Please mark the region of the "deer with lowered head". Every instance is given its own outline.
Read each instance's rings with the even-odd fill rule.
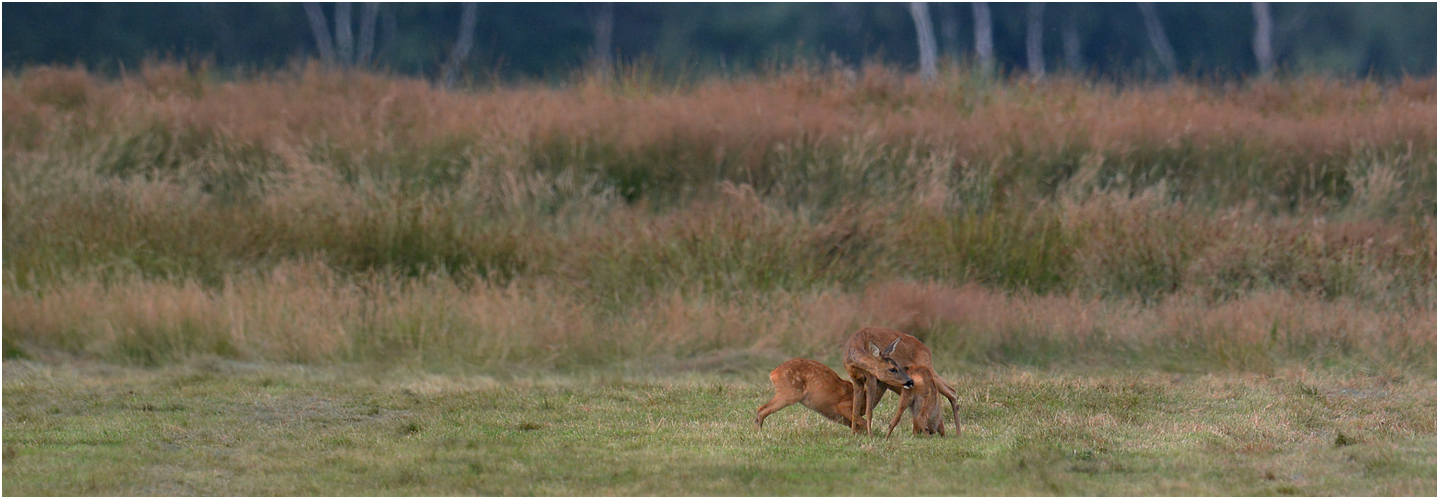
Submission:
[[[852,385],[839,377],[837,373],[826,365],[810,359],[795,358],[785,362],[771,372],[769,376],[776,395],[768,402],[758,408],[754,420],[757,430],[761,430],[765,417],[798,402],[833,421],[849,427],[855,422],[852,400]]]
[[[865,327],[851,336],[846,345],[844,365],[853,386],[852,412],[855,416],[851,425],[853,433],[868,432],[872,428],[874,410],[886,390],[893,391],[901,395],[902,403],[894,420],[898,420],[905,409],[914,403],[924,407],[927,400],[933,402],[930,406],[935,408],[931,413],[938,413],[938,398],[933,394],[938,392],[949,400],[958,435],[959,434],[958,403],[955,391],[936,376],[932,365],[930,350],[915,337],[890,329],[879,327]],[[916,420],[916,430],[923,430],[921,418],[929,425],[930,416],[922,413],[928,410],[921,408],[922,412],[911,411]],[[906,397],[906,392],[916,388],[917,384],[911,374],[920,374],[925,380],[921,382],[928,387]]]
[[[954,390],[944,383],[933,370],[925,367],[917,366],[909,373],[914,381],[914,387],[901,391],[901,398],[894,416],[889,423],[886,438],[890,437],[907,409],[912,413],[912,433],[916,435],[924,434],[929,435],[938,434],[942,437],[946,436],[939,399],[947,391],[953,394]],[[958,412],[956,426],[958,432]],[[956,399],[951,397],[952,402]]]

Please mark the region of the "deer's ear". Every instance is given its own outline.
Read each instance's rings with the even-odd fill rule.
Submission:
[[[900,341],[900,338],[897,337],[895,341],[893,342],[882,351],[878,354],[883,357],[889,357],[895,350],[897,348]]]
[[[871,340],[868,344],[869,350],[872,355],[876,357],[881,357],[881,351],[879,347]]]

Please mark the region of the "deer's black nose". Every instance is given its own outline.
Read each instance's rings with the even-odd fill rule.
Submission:
[[[909,389],[913,388],[915,382],[911,381],[906,381],[903,385],[904,389]]]

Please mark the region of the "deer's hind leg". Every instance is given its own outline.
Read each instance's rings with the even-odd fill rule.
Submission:
[[[929,435],[938,434],[942,437],[946,436],[944,428],[943,419],[940,412],[939,391],[934,387],[918,406],[919,410],[914,416],[913,420],[916,434],[923,432]]]
[[[935,376],[936,387],[939,393],[949,400],[952,412],[952,416],[954,423],[956,436],[960,436],[960,430],[958,414],[958,407],[957,394],[956,390]],[[943,419],[941,425],[941,432],[943,437]],[[936,403],[938,406],[938,398],[936,398]]]
[[[762,429],[764,420],[770,415],[784,408],[799,402],[802,397],[798,394],[790,394],[784,391],[777,391],[777,394],[769,401],[757,409],[756,415],[754,421],[757,430]]]
[[[840,423],[848,427],[852,427],[852,421],[840,412],[836,410],[835,405],[832,401],[813,401],[808,399],[801,402],[802,404],[832,421]]]

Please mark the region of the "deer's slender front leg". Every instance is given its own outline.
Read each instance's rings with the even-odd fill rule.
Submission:
[[[906,409],[910,407],[914,399],[914,390],[908,389],[902,391],[900,401],[895,414],[889,424],[886,436],[888,439],[900,421]]]
[[[863,421],[866,389],[866,383],[858,378],[851,372],[853,389],[852,406],[852,412],[855,417],[851,422],[852,433],[857,434],[861,432],[861,426]]]

